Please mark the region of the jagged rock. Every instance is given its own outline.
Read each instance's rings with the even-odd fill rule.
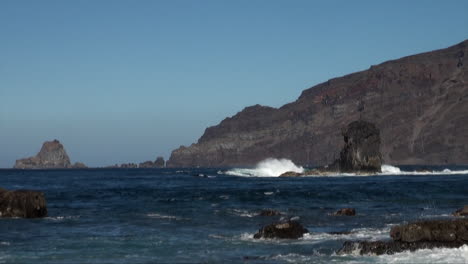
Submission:
[[[382,159],[380,151],[380,132],[374,124],[361,120],[350,123],[348,126],[342,133],[344,138],[345,145],[340,153],[340,158],[338,162],[340,172],[346,172],[364,171],[371,172],[381,172]]]
[[[460,54],[468,54],[468,39],[451,47],[389,61],[371,67],[367,70],[350,74],[329,80],[303,91],[298,99],[279,108],[275,108],[259,105],[248,107],[231,117],[225,119],[217,125],[207,128],[197,142],[187,147],[181,147],[173,151],[167,163],[167,167],[242,167],[253,166],[266,158],[279,157],[290,159],[296,164],[307,167],[327,165],[336,160],[343,145],[341,131],[337,129],[355,120],[363,119],[375,124],[380,130],[382,159],[391,164],[468,164],[467,146],[468,140],[468,70],[467,56]]]
[[[333,214],[333,215],[338,216],[355,216],[356,213],[354,208],[344,208],[340,209]]]
[[[419,221],[403,225],[393,227],[389,233],[393,241],[348,241],[344,243],[342,248],[337,252],[341,254],[348,254],[356,252],[360,254],[391,254],[407,250],[428,249],[441,247],[450,248],[456,248],[468,244],[468,219],[464,219],[433,220]]]
[[[468,205],[465,205],[464,207],[457,210],[452,214],[455,216],[468,216]]]
[[[254,236],[255,239],[266,238],[292,239],[297,239],[303,236],[303,234],[308,233],[308,230],[302,226],[299,222],[295,221],[289,221],[285,222],[271,224],[261,228]]]
[[[121,164],[119,168],[138,168],[138,165],[134,163],[125,163]]]
[[[426,241],[428,242],[433,241],[442,242],[465,241],[468,243],[468,219],[456,219],[454,220],[432,220],[420,221],[393,227],[390,232],[390,235],[394,241],[411,242]]]
[[[165,161],[163,157],[159,156],[159,158],[158,156],[154,163],[154,167],[157,168],[164,168],[165,166]]]
[[[154,163],[151,161],[146,161],[144,162],[139,164],[138,167],[141,168],[152,168],[154,167]]]
[[[38,191],[25,190],[21,190],[11,191],[0,188],[0,217],[13,217],[32,218],[43,217],[47,216],[47,210],[46,201],[43,193]]]
[[[302,173],[300,173],[292,171],[287,171],[289,172],[286,172],[280,175],[279,177],[299,177],[305,175]]]
[[[280,212],[272,209],[265,209],[260,211],[259,216],[277,216],[281,214]]]
[[[16,161],[14,168],[19,169],[34,169],[65,168],[72,168],[71,162],[63,146],[57,139],[45,142],[37,155],[33,157],[21,159]]]

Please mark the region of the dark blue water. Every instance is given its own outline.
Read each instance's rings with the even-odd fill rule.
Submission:
[[[44,191],[47,200],[49,216],[43,219],[0,219],[0,263],[220,263],[225,262],[260,263],[376,261],[372,257],[338,256],[334,254],[344,241],[350,239],[380,239],[388,237],[388,231],[391,225],[422,218],[448,217],[455,210],[468,203],[468,175],[411,175],[283,178],[239,177],[219,174],[217,169],[198,170],[153,169],[97,170],[0,170],[0,187],[8,189],[34,189]],[[260,227],[285,217],[297,216],[312,233],[297,241],[255,240],[251,237]],[[354,217],[337,217],[328,215],[341,207],[355,207],[358,214]],[[258,216],[259,210],[270,208],[283,212],[283,216],[272,217]],[[352,231],[345,235],[328,235],[326,232]],[[204,177],[192,176],[200,173],[214,177]],[[468,169],[460,167],[452,169]]]

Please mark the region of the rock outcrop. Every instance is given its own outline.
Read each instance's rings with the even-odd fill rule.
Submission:
[[[75,165],[71,165],[70,159],[65,150],[63,145],[56,139],[52,141],[46,141],[37,155],[32,157],[17,160],[13,168],[20,169],[50,169],[73,168],[82,168],[87,167],[82,163],[77,162]]]
[[[165,161],[163,157],[157,157],[155,161],[146,161],[138,165],[139,168],[164,168],[165,166]]]
[[[342,248],[337,252],[340,254],[347,254],[357,252],[362,255],[367,254],[392,254],[408,250],[427,249],[444,247],[447,248],[456,248],[468,244],[468,219],[445,220],[433,220],[419,221],[412,223],[393,227],[390,232],[390,235],[393,240],[387,241],[348,241],[344,243]]]
[[[468,216],[468,205],[465,205],[464,207],[457,210],[452,214],[455,216]]]
[[[47,210],[46,201],[43,193],[38,191],[22,190],[11,191],[0,188],[0,217],[10,217],[33,218],[43,217],[47,216]]]
[[[340,209],[333,214],[335,216],[355,216],[356,214],[356,212],[354,208],[344,208]]]
[[[167,167],[211,167],[252,166],[267,158],[273,157],[290,159],[296,164],[304,166],[321,166],[332,163],[339,157],[339,153],[343,146],[339,129],[355,120],[366,120],[376,125],[380,130],[382,159],[389,164],[468,164],[468,68],[468,40],[451,47],[394,60],[371,67],[367,70],[329,80],[304,91],[296,101],[277,108],[255,105],[245,109],[215,126],[207,128],[197,143],[174,150],[167,163]]]
[[[261,228],[254,236],[255,239],[266,238],[271,239],[275,238],[282,239],[297,239],[303,236],[303,234],[308,233],[308,230],[302,226],[298,221],[290,221],[271,224]]]
[[[339,166],[339,170],[342,172],[354,172],[358,171],[371,172],[381,172],[382,159],[380,151],[380,133],[374,124],[361,120],[359,121],[355,121],[349,124],[346,129],[342,132],[345,144],[340,154],[340,158],[337,162]]]

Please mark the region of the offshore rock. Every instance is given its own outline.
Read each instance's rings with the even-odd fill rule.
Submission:
[[[302,226],[298,221],[290,221],[278,223],[271,224],[261,228],[254,236],[254,239],[267,238],[271,239],[275,238],[282,239],[297,239],[303,236],[303,234],[308,233],[308,230]]]
[[[16,161],[14,168],[19,169],[46,169],[71,168],[72,166],[69,158],[63,146],[57,139],[50,141],[46,141],[39,152],[36,156],[22,159]]]
[[[0,188],[0,217],[10,217],[33,218],[43,217],[47,216],[47,210],[46,201],[43,193],[38,191],[25,190],[21,190],[11,191]]]
[[[354,172],[358,171],[373,172],[381,172],[382,160],[380,149],[380,132],[374,124],[361,120],[359,121],[355,121],[349,124],[347,128],[342,133],[345,144],[340,154],[340,158],[338,161],[340,172]]]
[[[389,233],[393,241],[348,241],[344,243],[342,248],[337,252],[340,254],[349,254],[357,252],[362,255],[365,254],[391,254],[408,250],[413,251],[419,249],[427,249],[444,247],[445,248],[457,248],[468,243],[468,219],[458,219],[450,220],[433,220],[419,221],[403,225],[393,227]]]
[[[284,173],[280,175],[278,176],[280,177],[297,177],[304,176],[304,173],[300,173],[292,171],[289,171]]]
[[[146,161],[138,165],[139,168],[164,168],[165,166],[165,162],[163,157],[157,157],[155,161]]]
[[[340,209],[333,214],[335,216],[355,216],[356,212],[354,208],[343,208],[341,209]]]
[[[466,205],[462,208],[457,210],[452,214],[455,216],[468,216],[468,205]]]
[[[362,119],[372,123],[380,129],[382,159],[389,164],[468,164],[468,82],[468,39],[451,47],[389,61],[371,67],[367,70],[328,80],[303,91],[297,100],[278,108],[257,105],[246,108],[235,115],[225,119],[217,125],[207,128],[198,141],[190,146],[182,147],[173,151],[167,165],[169,167],[241,167],[254,166],[265,158],[279,157],[292,160],[295,164],[307,167],[323,166],[332,163],[337,159],[343,144],[340,128],[356,120]]]

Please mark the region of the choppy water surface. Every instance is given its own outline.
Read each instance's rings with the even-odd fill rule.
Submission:
[[[237,170],[201,169],[50,170],[31,171],[0,170],[0,187],[8,189],[38,189],[45,193],[48,204],[49,217],[42,219],[0,219],[0,263],[212,263],[230,262],[251,263],[310,263],[349,262],[388,263],[429,262],[468,263],[468,248],[425,250],[388,256],[338,256],[334,253],[345,240],[367,239],[374,240],[388,238],[388,232],[392,225],[418,219],[447,218],[455,210],[468,203],[468,171],[468,167],[450,167],[444,172],[445,167],[426,167],[426,173],[409,173],[420,168],[404,167],[404,172],[393,171],[386,174],[362,177],[357,175],[326,177],[281,178],[275,177],[239,177],[231,174]],[[253,235],[260,227],[285,217],[299,216],[302,224],[312,232],[300,240],[253,240]],[[329,214],[342,207],[355,207],[358,214],[354,217],[334,217]],[[273,217],[258,216],[259,210],[270,208],[283,212],[283,216]],[[331,235],[326,232],[351,232],[343,235]]]

